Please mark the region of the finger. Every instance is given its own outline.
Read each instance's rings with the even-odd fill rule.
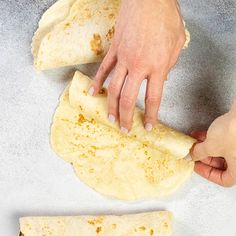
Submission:
[[[159,108],[161,100],[161,98],[163,90],[163,86],[164,82],[162,78],[160,78],[152,76],[147,82],[146,96],[145,101],[145,112],[144,123],[146,130],[150,131],[155,124],[157,120],[157,115]]]
[[[117,60],[112,48],[110,48],[108,52],[102,62],[97,72],[97,73],[90,86],[89,91],[88,93],[92,96],[98,94],[99,92],[102,88],[104,82],[115,65]]]
[[[227,164],[224,158],[220,157],[208,157],[206,158],[201,160],[201,162],[207,165],[218,169],[225,170],[227,169]]]
[[[191,134],[191,136],[199,141],[203,142],[204,141],[205,141],[207,133],[207,131],[192,131]]]
[[[225,187],[229,187],[233,185],[233,180],[231,176],[228,171],[229,170],[223,170],[217,169],[201,162],[196,162],[194,169],[196,173],[212,182]]]
[[[207,152],[206,145],[206,143],[204,142],[200,142],[202,143],[196,143],[193,147],[190,154],[192,158],[193,161],[196,161],[204,159],[208,157],[208,156],[212,156]]]
[[[131,128],[133,120],[133,115],[135,107],[136,101],[143,78],[138,78],[134,76],[128,75],[124,83],[121,93],[119,104],[119,113],[120,125],[121,129],[124,133],[128,133]]]
[[[123,85],[127,74],[127,69],[123,66],[117,63],[115,71],[108,87],[108,117],[109,121],[113,123],[118,119],[119,115],[119,100],[122,88]]]

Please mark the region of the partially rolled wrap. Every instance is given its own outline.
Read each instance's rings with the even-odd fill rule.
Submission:
[[[132,130],[127,136],[132,138],[133,137],[141,142],[153,147],[164,152],[168,151],[169,154],[178,159],[183,158],[188,154],[191,147],[196,140],[163,124],[159,121],[152,131],[153,132],[148,132],[144,129],[143,124],[143,111],[137,107],[136,108],[134,114]],[[87,117],[92,118],[101,123],[112,128],[119,132],[119,128],[118,124],[115,125],[109,122],[107,118],[108,114],[107,109],[108,106],[107,101],[107,93],[105,89],[103,89],[103,93],[95,97],[87,95],[87,91],[89,87],[90,81],[88,77],[77,71],[75,75],[71,85],[69,89],[69,100],[71,105],[78,109],[83,106],[83,112]]]
[[[65,160],[73,165],[76,173],[82,181],[100,193],[123,200],[134,200],[158,197],[169,195],[179,188],[190,176],[193,170],[193,162],[186,161],[182,158],[187,155],[195,140],[160,123],[150,133],[144,129],[142,121],[142,111],[136,107],[134,118],[134,124],[131,132],[127,135],[121,133],[118,125],[112,124],[107,121],[107,94],[105,88],[99,96],[92,97],[87,94],[90,80],[88,77],[77,71],[75,74],[71,84],[65,91],[60,100],[60,103],[55,113],[51,130],[51,144],[56,153]]]

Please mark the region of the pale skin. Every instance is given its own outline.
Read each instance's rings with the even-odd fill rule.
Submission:
[[[160,104],[164,81],[165,81],[170,70],[175,64],[186,39],[185,30],[178,4],[176,0],[123,0],[117,21],[113,40],[109,50],[100,67],[93,81],[89,90],[89,95],[97,95],[112,69],[114,69],[114,73],[111,81],[108,87],[108,119],[112,122],[118,121],[122,132],[128,133],[132,127],[133,115],[136,101],[142,81],[147,80],[146,96],[145,101],[145,109],[144,126],[149,132],[157,121],[157,115]]]
[[[192,158],[195,162],[195,171],[200,175],[208,180],[225,187],[230,187],[236,184],[236,99],[234,103],[229,112],[221,116],[214,121],[209,128],[207,132],[205,131],[201,131],[193,132],[192,136],[199,140],[199,143],[195,144],[195,145],[191,153]]]
[[[90,87],[89,92],[90,95],[97,95],[101,89],[110,72],[114,69],[114,73],[108,88],[108,118],[111,123],[118,121],[122,132],[128,133],[132,127],[134,109],[141,84],[143,80],[147,80],[145,106],[144,127],[150,132],[157,121],[157,114],[159,109],[164,83],[168,74],[175,64],[183,47],[186,40],[185,31],[182,18],[178,4],[176,0],[123,0],[121,6],[115,29],[115,33],[110,48],[101,65]],[[200,143],[196,144],[193,149],[191,155],[194,161],[196,161],[195,170],[197,173],[211,181],[223,186],[228,187],[232,186],[236,184],[236,101],[230,112],[220,117],[214,121],[207,132],[193,132],[192,136],[199,140]]]

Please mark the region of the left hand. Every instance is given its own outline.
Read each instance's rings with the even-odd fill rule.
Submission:
[[[89,95],[94,95],[98,94],[111,70],[115,67],[113,77],[108,88],[108,119],[112,122],[119,121],[121,129],[124,133],[128,133],[132,126],[134,112],[136,101],[142,81],[147,79],[147,84],[145,104],[145,113],[144,124],[146,129],[150,131],[157,121],[157,114],[159,107],[164,83],[170,70],[175,64],[186,39],[185,30],[182,18],[178,4],[176,0],[123,0],[121,6],[115,29],[115,33],[110,48],[99,69],[93,81],[89,90]]]

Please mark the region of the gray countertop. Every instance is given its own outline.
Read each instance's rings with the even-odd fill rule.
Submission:
[[[115,214],[139,212],[143,211],[165,209],[172,211],[175,216],[174,236],[236,236],[236,187],[229,189],[225,189],[208,182],[194,174],[188,183],[175,196],[165,199],[137,202],[130,204],[106,198],[98,194],[80,182],[69,165],[56,156],[50,148],[49,141],[49,133],[52,116],[57,105],[59,96],[73,74],[74,69],[70,68],[38,73],[33,69],[30,48],[31,39],[41,15],[53,2],[52,0],[37,0],[33,1],[25,0],[0,0],[0,147],[0,235],[9,236],[17,235],[19,217],[30,215],[66,215],[89,214]],[[189,48],[183,52],[178,64],[171,74],[170,78],[166,83],[161,109],[159,116],[162,121],[184,132],[199,128],[207,128],[213,119],[228,110],[236,94],[236,0],[222,0],[208,1],[182,0],[180,5],[192,38]],[[96,70],[96,66],[80,66],[84,72],[93,75]],[[143,106],[144,87],[139,95],[139,105]]]

